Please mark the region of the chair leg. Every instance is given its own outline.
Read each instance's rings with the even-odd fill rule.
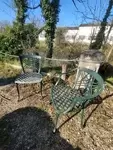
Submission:
[[[51,106],[52,102],[52,99],[50,98],[49,103]]]
[[[85,127],[84,126],[84,107],[81,111],[81,128]]]
[[[19,86],[16,82],[16,86],[18,95],[18,102],[20,99],[20,94],[19,90]]]
[[[42,95],[42,80],[40,83],[40,87],[41,97]]]
[[[53,130],[54,134],[56,131],[58,122],[59,114],[56,113],[56,115],[55,126]]]

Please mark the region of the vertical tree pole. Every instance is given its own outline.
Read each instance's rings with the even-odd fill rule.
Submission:
[[[56,25],[58,21],[59,8],[60,6],[59,4],[60,0],[41,0],[41,4],[40,4],[42,11],[43,16],[45,20],[45,24],[46,24],[44,29],[45,29],[46,42],[48,47],[48,51],[47,52],[46,57],[51,58],[53,53],[53,44],[55,36],[55,33]]]
[[[107,7],[106,12],[103,19],[101,23],[101,26],[99,31],[96,37],[96,41],[93,43],[91,43],[90,47],[89,45],[90,49],[100,49],[103,43],[105,36],[105,34],[104,34],[107,23],[107,20],[110,14],[111,10],[113,6],[113,0],[109,0],[108,9]]]
[[[20,42],[21,47],[25,47],[23,45],[23,41],[25,40],[27,36],[25,32],[25,27],[24,29],[25,25],[25,21],[27,17],[28,5],[28,0],[14,0],[14,4],[16,9],[16,19],[13,23],[13,29],[12,33],[14,34],[16,40],[17,38]]]
[[[14,0],[15,7],[17,8],[16,21],[17,24],[21,27],[23,27],[25,23],[25,20],[27,16],[26,14],[28,9],[28,0]]]

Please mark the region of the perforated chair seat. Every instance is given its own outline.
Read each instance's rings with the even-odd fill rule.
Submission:
[[[54,105],[57,111],[59,111],[61,113],[67,113],[65,112],[72,111],[70,110],[74,107],[78,107],[80,105],[76,103],[76,106],[75,104],[75,100],[74,102],[75,97],[79,97],[80,95],[80,91],[73,89],[69,86],[67,86],[63,84],[59,84],[55,86],[53,86],[52,91],[52,97]]]
[[[57,127],[58,119],[62,114],[66,114],[72,111],[74,111],[76,114],[81,111],[81,127],[83,127],[84,117],[84,109],[93,102],[94,98],[95,98],[100,95],[104,88],[104,82],[102,78],[99,74],[94,71],[90,70],[91,69],[81,68],[83,69],[79,69],[77,81],[80,81],[78,82],[74,81],[74,83],[73,87],[70,87],[65,81],[64,83],[60,82],[60,76],[59,78],[55,85],[52,86],[51,93],[51,101],[55,109],[56,114],[56,118],[54,132],[56,131]],[[79,82],[79,86],[78,84]]]
[[[34,72],[30,72],[32,73],[25,73],[20,75],[15,81],[15,83],[22,84],[28,84],[40,82],[42,81],[42,75],[38,73]]]
[[[27,54],[25,54],[19,55],[19,58],[23,73],[24,74],[21,74],[16,78],[15,83],[17,88],[18,96],[18,101],[20,101],[20,95],[19,84],[32,84],[36,83],[40,84],[40,92],[42,97],[42,77],[43,79],[41,72],[40,74],[41,68],[41,56],[37,55],[38,54],[29,53]]]

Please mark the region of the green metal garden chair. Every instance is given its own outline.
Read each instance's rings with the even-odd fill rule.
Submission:
[[[57,126],[59,116],[66,114],[72,111],[79,112],[81,111],[81,125],[83,128],[84,116],[84,110],[94,99],[95,98],[102,92],[104,88],[104,84],[103,80],[99,74],[94,71],[84,68],[80,68],[75,81],[73,85],[73,86],[70,87],[67,83],[63,82],[60,82],[60,76],[59,78],[55,85],[52,86],[51,91],[51,101],[55,109],[56,114],[56,118],[54,132],[55,132],[58,127]]]
[[[42,74],[40,73],[41,67],[41,56],[39,56],[35,54],[30,53],[28,54],[23,54],[19,56],[20,63],[23,71],[23,73],[18,76],[15,81],[16,86],[17,88],[18,96],[18,100],[20,100],[20,95],[19,84],[27,84],[40,83],[40,88],[41,94],[42,96]]]

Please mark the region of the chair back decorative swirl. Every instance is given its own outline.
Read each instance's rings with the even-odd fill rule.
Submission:
[[[74,108],[82,108],[86,107],[89,103],[103,91],[104,87],[104,82],[101,76],[97,73],[96,72],[89,69],[84,68],[80,68],[82,69],[79,69],[78,78],[75,82],[74,86],[72,87],[64,83],[64,84],[59,82],[59,83],[53,86],[51,92],[51,96],[52,102],[58,114],[59,113],[66,113]],[[79,78],[81,79],[79,82]]]

